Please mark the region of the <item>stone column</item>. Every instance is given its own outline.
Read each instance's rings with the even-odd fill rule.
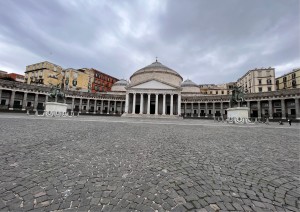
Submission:
[[[14,101],[15,97],[15,91],[12,91],[9,104],[9,110],[13,110]]]
[[[173,94],[171,94],[170,97],[170,114],[172,117],[173,113]]]
[[[223,117],[224,110],[223,109],[223,101],[221,101],[220,104],[220,109],[221,117]]]
[[[160,94],[155,94],[156,96],[155,111],[155,115],[158,115],[158,95]]]
[[[82,98],[80,98],[79,109],[80,114],[82,110]]]
[[[205,117],[208,117],[208,104],[209,103],[205,102]]]
[[[163,110],[162,115],[166,115],[165,111],[166,109],[166,95],[164,92],[163,97]]]
[[[184,103],[184,117],[188,116],[186,115],[187,111],[187,103]]]
[[[212,108],[213,117],[215,117],[215,102],[213,102],[213,110]]]
[[[282,119],[286,119],[286,112],[285,103],[285,99],[281,99],[281,105],[282,115]]]
[[[94,99],[94,112],[92,113],[96,114],[97,108],[97,101],[98,100]]]
[[[88,99],[87,102],[87,108],[86,113],[89,113],[90,105],[90,99]]]
[[[143,114],[144,104],[144,97],[143,99],[144,95],[142,92],[140,95],[140,114]]]
[[[200,102],[198,102],[198,117],[200,117],[200,109],[201,111],[200,106]]]
[[[295,98],[295,107],[296,115],[296,119],[300,119],[299,106],[299,98]]]
[[[72,109],[71,107],[71,112],[74,112],[75,99],[76,98],[72,97],[72,107],[71,105]]]
[[[101,100],[101,105],[100,114],[103,114],[104,100]]]
[[[107,114],[110,114],[110,100],[108,100],[108,104],[107,109],[108,107]]]
[[[117,105],[117,101],[115,99],[114,104],[114,113],[112,114],[116,114]]]
[[[121,101],[120,104],[120,114],[124,113],[123,112],[123,101]]]
[[[135,114],[136,100],[136,93],[133,93],[133,101],[132,110],[132,114]]]
[[[24,93],[22,104],[22,110],[26,110],[27,102],[27,94],[29,93],[25,92]],[[1,98],[0,97],[0,99],[1,99]]]
[[[181,116],[181,94],[178,94],[178,116]]]
[[[147,102],[148,100],[147,105],[147,114],[150,115],[150,102],[151,94],[148,94],[148,98]]]
[[[261,119],[261,104],[260,100],[257,101],[258,115],[258,119]]]
[[[269,119],[273,119],[273,109],[272,100],[268,100],[268,104],[269,108],[268,112],[269,114]]]
[[[33,111],[36,111],[37,110],[38,100],[38,93],[35,93],[34,106]]]
[[[191,116],[192,118],[194,116],[193,109],[194,111],[193,106],[193,101],[191,104]]]
[[[250,106],[251,108],[250,101],[247,101],[248,112],[248,116],[250,119],[251,115],[251,109]]]
[[[129,104],[129,93],[126,93],[125,106],[125,114],[129,113],[128,112]]]

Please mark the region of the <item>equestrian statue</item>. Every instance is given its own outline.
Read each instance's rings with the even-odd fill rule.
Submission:
[[[232,108],[234,104],[235,103],[241,103],[245,102],[244,96],[244,92],[243,92],[242,88],[235,86],[232,91],[232,95],[230,99],[230,104]]]
[[[57,86],[52,86],[50,92],[50,94],[48,96],[51,98],[55,98],[55,102],[57,102],[57,99],[60,98],[64,99],[65,97],[65,95],[62,91],[60,84],[55,85]]]

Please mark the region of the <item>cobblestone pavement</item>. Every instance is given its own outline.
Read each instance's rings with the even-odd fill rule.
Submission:
[[[300,202],[299,181],[299,125],[286,125],[280,126],[276,124],[264,125],[231,125],[205,120],[160,120],[124,119],[116,117],[95,117],[89,116],[74,118],[60,118],[28,117],[24,115],[12,115],[0,114],[0,211],[53,211],[58,210],[77,211],[189,211],[299,211]]]

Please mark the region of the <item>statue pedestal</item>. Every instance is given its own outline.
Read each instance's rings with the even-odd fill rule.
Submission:
[[[65,112],[66,114],[67,110],[67,104],[54,102],[47,102],[46,104],[45,111],[58,112]]]
[[[227,116],[229,119],[232,118],[247,118],[248,120],[249,116],[249,108],[247,107],[237,107],[235,108],[228,108],[227,111]]]

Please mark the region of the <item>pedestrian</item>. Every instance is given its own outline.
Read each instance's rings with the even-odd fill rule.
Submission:
[[[291,127],[291,124],[292,120],[290,119],[288,119],[288,122]]]

